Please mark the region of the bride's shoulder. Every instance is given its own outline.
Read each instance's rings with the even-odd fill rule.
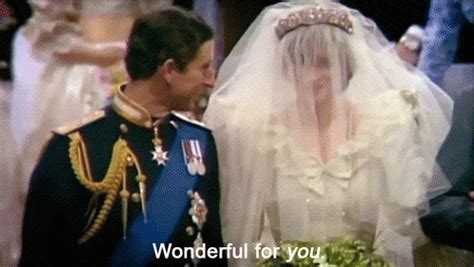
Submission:
[[[407,89],[405,90],[390,90],[376,96],[364,103],[357,105],[358,116],[359,120],[358,128],[359,138],[368,140],[371,144],[383,143],[400,138],[408,134],[409,135],[417,130],[420,112],[418,106],[419,97],[416,90]]]
[[[413,89],[403,89],[401,90],[389,90],[380,94],[361,104],[357,105],[357,109],[362,120],[369,120],[369,122],[376,122],[382,124],[402,124],[411,122],[414,115],[416,115],[419,104],[419,94],[417,90]],[[385,121],[385,123],[381,122]]]

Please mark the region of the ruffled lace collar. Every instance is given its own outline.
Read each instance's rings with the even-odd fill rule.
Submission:
[[[343,189],[347,189],[354,174],[363,164],[369,160],[369,154],[368,150],[369,144],[368,140],[363,140],[357,136],[341,145],[332,159],[324,164],[319,158],[304,151],[288,134],[286,129],[282,126],[275,125],[273,128],[274,139],[273,148],[275,152],[275,167],[278,175],[294,177],[303,185],[307,188],[319,194],[324,194],[325,182],[323,176],[327,175],[334,179],[333,181]]]

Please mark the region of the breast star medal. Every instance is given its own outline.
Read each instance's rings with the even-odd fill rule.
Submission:
[[[168,152],[164,150],[162,145],[162,141],[159,137],[158,132],[158,126],[157,126],[155,127],[154,128],[154,137],[152,141],[154,145],[154,151],[151,151],[152,155],[153,155],[152,160],[156,161],[158,166],[162,165],[165,166],[167,161],[168,161]]]

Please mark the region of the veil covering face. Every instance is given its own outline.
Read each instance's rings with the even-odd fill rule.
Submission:
[[[257,243],[261,234],[263,213],[268,215],[275,241],[289,240],[325,241],[346,234],[353,234],[358,237],[367,236],[381,254],[398,266],[412,266],[411,246],[420,244],[423,236],[417,218],[429,212],[428,200],[449,189],[449,183],[441,173],[436,171],[435,156],[449,130],[452,107],[452,100],[421,73],[407,65],[388,48],[389,44],[373,22],[356,11],[336,3],[315,0],[276,4],[265,9],[249,28],[222,65],[204,120],[213,129],[218,149],[221,181],[221,208],[224,240],[238,246]],[[345,13],[350,23],[350,27],[343,23],[326,21],[307,25],[298,21],[277,30],[282,21],[308,9],[318,9],[323,15]]]

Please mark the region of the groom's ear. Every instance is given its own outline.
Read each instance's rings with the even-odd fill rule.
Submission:
[[[157,71],[168,83],[172,81],[174,74],[175,74],[180,71],[174,59],[168,59],[161,65],[160,65]]]

